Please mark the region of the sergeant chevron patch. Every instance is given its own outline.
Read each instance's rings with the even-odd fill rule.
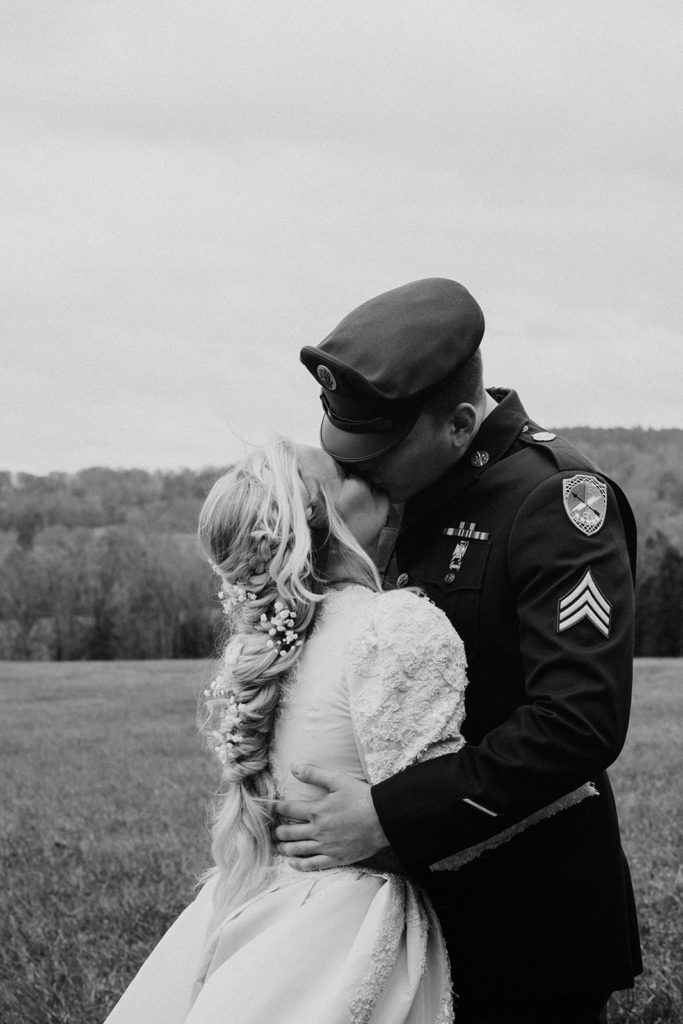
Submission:
[[[611,624],[611,605],[601,592],[592,576],[590,569],[588,569],[579,584],[575,587],[558,602],[558,610],[556,632],[560,633],[569,629],[585,618],[589,620],[605,637],[609,637]]]

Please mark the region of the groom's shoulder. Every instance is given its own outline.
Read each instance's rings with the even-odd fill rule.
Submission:
[[[595,462],[560,435],[532,424],[527,431],[520,433],[511,449],[486,472],[482,473],[481,482],[495,493],[502,491],[509,497],[514,491],[520,501],[528,493],[552,478],[580,473],[593,475],[607,479]]]
[[[519,439],[523,451],[527,452],[533,462],[538,464],[540,473],[544,470],[550,475],[557,472],[567,472],[575,470],[587,471],[600,474],[601,470],[593,460],[560,435],[551,431],[547,431],[539,429],[521,433]]]
[[[606,486],[609,492],[613,492],[619,506],[628,510],[628,500],[614,480],[599,467],[596,462],[566,439],[552,431],[533,428],[519,436],[518,459],[502,459],[503,463],[510,463],[503,472],[514,476],[516,485],[521,492],[530,492],[555,478],[572,478],[576,476],[587,480],[596,479]]]
[[[504,495],[507,503],[511,501],[523,502],[534,490],[552,488],[555,480],[578,480],[599,483],[600,488],[605,487],[608,494],[614,498],[622,514],[630,523],[629,529],[634,528],[632,522],[633,516],[628,499],[617,483],[596,464],[591,458],[559,434],[531,425],[528,430],[520,434],[513,450],[497,464],[498,474],[489,477],[489,484],[493,494]]]
[[[619,511],[629,548],[629,556],[634,567],[636,546],[637,528],[631,507],[627,497],[617,483],[599,468],[594,461],[563,437],[551,431],[530,430],[520,435],[521,449],[528,470],[517,474],[523,491],[529,495],[536,489],[547,493],[554,486],[553,481],[559,478],[562,482],[562,507],[573,521],[572,515],[567,505],[567,493],[573,484],[582,486],[599,506],[611,507],[615,504]]]

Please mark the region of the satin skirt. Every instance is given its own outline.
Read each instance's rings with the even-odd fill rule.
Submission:
[[[447,1024],[453,1020],[449,965],[438,921],[426,897],[403,877],[347,868],[301,874],[283,864],[274,883],[214,924],[213,881],[208,882],[157,945],[107,1019],[106,1024],[307,1024]]]

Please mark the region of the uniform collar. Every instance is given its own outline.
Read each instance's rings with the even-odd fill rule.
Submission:
[[[491,466],[504,457],[522,432],[529,429],[530,420],[516,392],[512,389],[494,388],[487,390],[497,405],[482,422],[478,431],[464,455],[443,477],[408,501],[403,520],[403,528],[409,527],[414,521],[430,516],[443,505],[451,502],[456,495],[486,472]]]
[[[486,390],[498,405],[483,421],[468,450],[455,468],[463,463],[470,464],[475,452],[486,452],[489,457],[484,466],[478,468],[476,474],[478,476],[505,455],[524,428],[529,426],[530,420],[516,392],[511,389],[494,388]]]

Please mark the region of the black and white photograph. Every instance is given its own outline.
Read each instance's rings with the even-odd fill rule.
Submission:
[[[673,0],[345,0],[122,0],[0,1],[1,106],[0,697],[0,1019],[3,1024],[679,1024],[683,1019],[683,234],[683,7]]]

